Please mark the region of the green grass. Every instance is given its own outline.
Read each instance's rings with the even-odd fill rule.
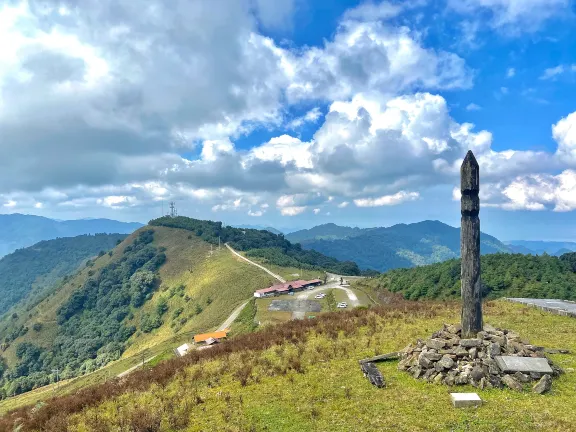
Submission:
[[[241,334],[249,333],[254,331],[259,327],[255,319],[257,313],[256,298],[253,298],[248,302],[232,325],[231,330],[230,336],[235,336]]]
[[[360,326],[353,323],[336,337],[311,332],[305,340],[267,349],[261,352],[236,353],[188,367],[164,387],[155,385],[144,391],[127,393],[70,418],[70,431],[88,431],[95,422],[112,426],[128,421],[143,410],[161,419],[161,430],[199,431],[203,430],[342,431],[404,430],[411,431],[523,431],[533,430],[562,431],[576,430],[576,411],[572,409],[576,396],[576,374],[572,371],[554,380],[552,392],[543,396],[531,393],[517,393],[510,390],[480,390],[469,386],[457,387],[457,391],[478,393],[486,403],[479,409],[453,409],[449,402],[449,387],[425,383],[397,370],[396,362],[378,364],[387,382],[387,389],[375,389],[362,375],[357,362],[361,358],[401,349],[418,338],[428,337],[446,322],[458,322],[459,306],[455,303],[431,303],[413,312],[392,309],[379,315],[369,311],[367,325]],[[505,302],[492,302],[485,306],[485,321],[490,324],[515,330],[532,343],[576,351],[576,319],[557,316]],[[576,355],[552,355],[555,362],[564,368],[576,368]],[[284,373],[274,373],[275,368],[294,361],[301,361],[301,373],[289,369]],[[252,368],[245,387],[240,382],[241,369],[249,364]],[[342,320],[350,320],[352,315],[343,313]]]

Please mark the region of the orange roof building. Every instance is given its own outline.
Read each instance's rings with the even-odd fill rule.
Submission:
[[[229,329],[224,329],[226,330],[203,334],[199,334],[194,336],[194,339],[195,343],[204,342],[209,339],[211,338],[215,339],[219,339],[226,338],[229,331]]]

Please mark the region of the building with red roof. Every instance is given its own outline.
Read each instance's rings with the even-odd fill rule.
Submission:
[[[312,286],[317,286],[322,284],[322,280],[317,279],[309,281],[301,280],[292,281],[285,283],[281,284],[277,284],[265,289],[258,290],[254,293],[254,297],[259,298],[269,297],[303,290],[308,288]]]

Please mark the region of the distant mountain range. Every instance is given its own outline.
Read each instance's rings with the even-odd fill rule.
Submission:
[[[0,258],[18,249],[30,246],[40,241],[54,239],[60,237],[72,237],[85,234],[110,233],[129,234],[144,225],[133,222],[129,223],[106,219],[87,219],[59,221],[39,216],[18,214],[0,215]]]
[[[312,249],[340,260],[348,260],[356,262],[363,269],[372,269],[380,271],[385,271],[396,268],[405,268],[435,263],[460,256],[460,229],[450,226],[438,221],[424,221],[419,223],[407,224],[400,224],[389,227],[371,228],[352,228],[329,224],[322,225],[306,230],[302,230],[286,235],[286,239],[292,242],[298,242],[306,249]],[[500,252],[511,253],[511,249],[496,238],[482,232],[481,237],[481,254],[487,254]]]
[[[576,242],[546,241],[535,241],[513,240],[511,241],[502,242],[505,244],[516,253],[539,255],[546,253],[549,255],[560,256],[566,253],[576,251]]]

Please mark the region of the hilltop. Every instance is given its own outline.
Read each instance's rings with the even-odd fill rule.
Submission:
[[[359,229],[339,226],[332,224],[323,225],[307,230],[299,231],[288,235],[286,239],[298,239],[304,249],[317,251],[340,260],[349,260],[357,263],[360,268],[377,270],[381,272],[396,268],[406,268],[439,262],[459,257],[460,253],[460,228],[455,228],[438,221],[424,221],[419,223],[407,224],[399,224],[389,227]],[[512,252],[509,248],[493,236],[481,232],[481,254],[490,254],[500,252]]]
[[[10,430],[18,424],[21,432],[41,430],[48,432],[108,430],[191,430],[348,431],[401,430],[417,431],[576,430],[576,412],[567,408],[576,396],[576,375],[568,372],[555,380],[553,392],[544,396],[533,393],[520,393],[507,389],[480,389],[468,385],[459,387],[457,391],[478,393],[487,404],[479,409],[458,410],[451,407],[447,387],[427,383],[399,370],[395,361],[379,363],[378,367],[386,378],[387,388],[376,389],[363,376],[358,364],[359,359],[400,349],[447,323],[457,323],[460,311],[458,302],[409,302],[393,299],[388,304],[368,309],[328,314],[312,320],[294,321],[235,338],[212,348],[160,363],[155,368],[137,371],[123,380],[113,380],[39,405],[18,410],[0,419],[0,429]],[[491,325],[515,330],[534,344],[576,350],[576,344],[572,336],[576,330],[576,320],[567,317],[555,316],[507,302],[488,302],[485,306],[485,320]],[[554,362],[567,370],[576,367],[575,355],[551,355]]]
[[[481,257],[481,276],[483,296],[489,299],[495,299],[501,297],[528,297],[576,300],[576,253],[568,253],[559,257],[544,255],[540,256],[517,254],[499,254],[485,255]],[[390,292],[401,293],[405,298],[413,300],[424,299],[455,299],[460,297],[460,270],[461,264],[459,258],[444,262],[415,268],[391,270],[371,280],[361,282],[374,291],[375,295]]]
[[[20,248],[27,247],[44,240],[54,239],[60,237],[73,237],[86,234],[111,233],[129,234],[144,225],[133,222],[128,223],[107,219],[87,219],[59,221],[39,216],[19,214],[0,214],[0,257],[10,253]]]
[[[305,251],[269,231],[243,230],[223,226],[219,223],[179,217],[153,220],[149,226],[141,228],[108,253],[100,254],[77,273],[53,287],[49,296],[25,309],[17,310],[0,330],[0,337],[5,342],[2,348],[2,387],[6,395],[13,395],[48,384],[55,378],[50,371],[58,369],[63,380],[92,372],[110,363],[152,349],[168,341],[173,344],[190,338],[192,334],[211,330],[217,327],[240,305],[252,297],[254,291],[271,285],[276,280],[264,271],[236,257],[223,246],[224,241],[262,262],[267,261],[294,274],[294,266],[313,270],[315,275],[321,269],[359,271],[354,263],[342,263],[317,252]],[[218,249],[218,236],[222,247]]]

